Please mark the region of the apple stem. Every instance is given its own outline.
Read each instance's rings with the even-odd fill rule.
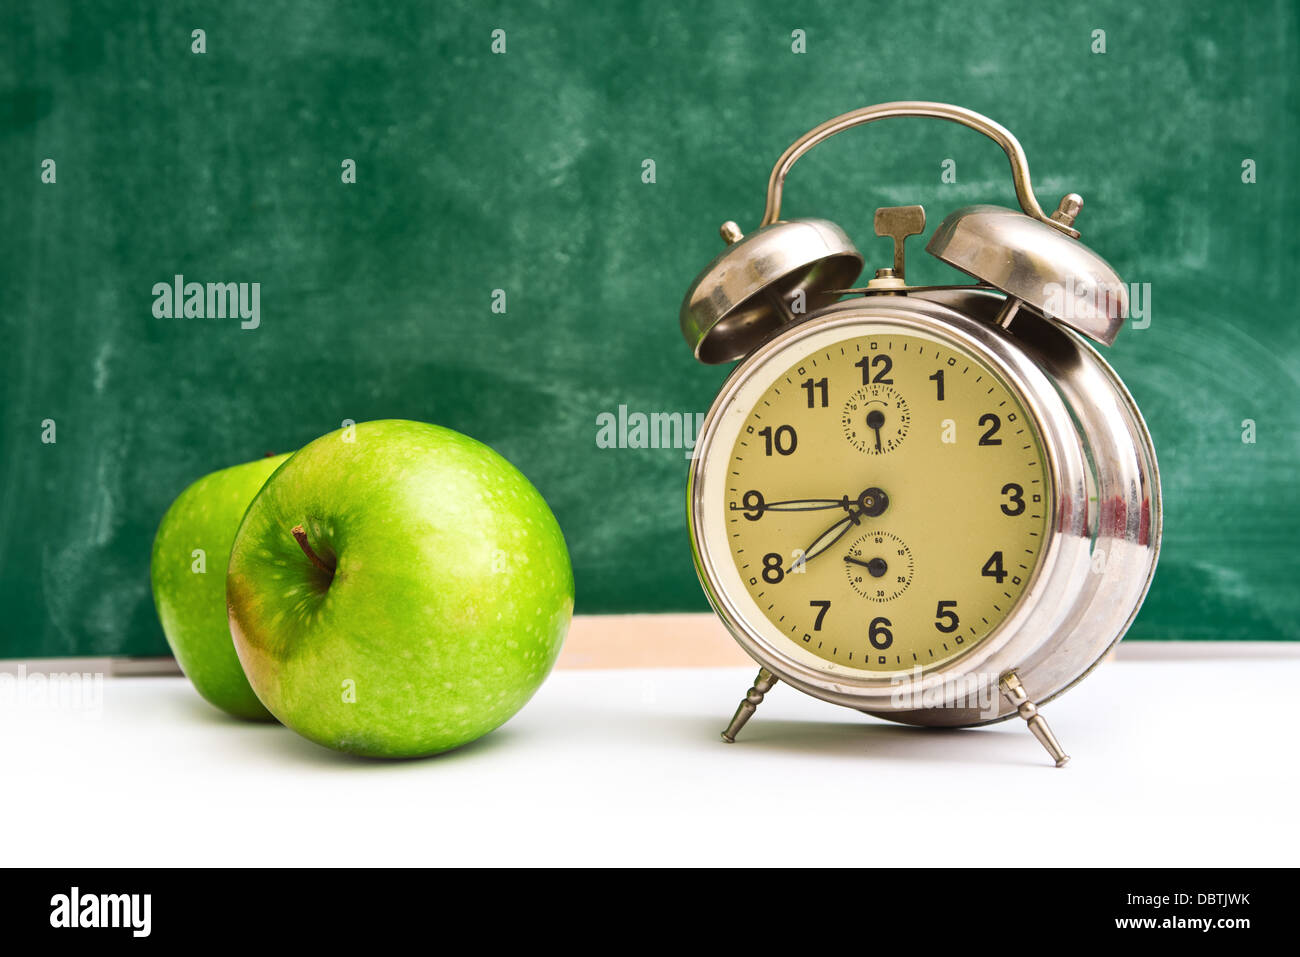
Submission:
[[[302,524],[298,524],[290,532],[304,553],[314,565],[326,573],[332,575],[335,571],[322,560],[312,548],[309,542],[308,536]]]

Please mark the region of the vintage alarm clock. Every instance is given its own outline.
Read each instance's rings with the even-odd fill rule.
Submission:
[[[680,325],[697,359],[708,364],[742,360],[726,380],[701,429],[689,476],[689,523],[697,572],[714,608],[734,637],[762,668],[722,737],[730,743],[778,679],[829,702],[902,722],[934,726],[975,726],[1020,715],[1060,767],[1068,759],[1038,709],[1086,675],[1125,633],[1147,592],[1157,559],[1161,528],[1159,478],[1151,437],[1127,388],[1087,340],[1111,345],[1127,315],[1127,289],[1110,266],[1078,240],[1079,195],[1067,194],[1050,217],[1037,203],[1022,147],[1008,130],[980,114],[944,103],[895,102],[849,112],[815,128],[788,147],[771,173],[763,222],[747,236],[731,221],[720,228],[729,247],[704,270],[684,297]],[[904,241],[926,227],[920,205],[877,209],[874,232],[893,241],[893,260],[861,288],[853,288],[865,259],[842,229],[825,219],[780,219],[783,182],[799,156],[842,130],[890,117],[929,117],[961,123],[994,139],[1009,157],[1020,211],[985,204],[959,209],[937,226],[926,250],[978,281],[961,287],[907,284]]]

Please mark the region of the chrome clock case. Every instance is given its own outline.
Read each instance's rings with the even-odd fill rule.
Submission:
[[[744,359],[730,374],[706,419],[693,458],[688,487],[689,520],[696,567],[711,604],[736,639],[762,668],[723,737],[730,742],[778,679],[823,700],[907,723],[937,726],[979,725],[1020,715],[1060,766],[1068,760],[1037,708],[1080,681],[1125,634],[1145,597],[1156,565],[1161,531],[1159,475],[1152,439],[1128,390],[1088,340],[1111,344],[1127,315],[1126,287],[1107,263],[1079,242],[1074,223],[1083,201],[1069,193],[1049,218],[1035,200],[1024,155],[1014,136],[988,118],[947,104],[907,102],[865,108],[831,120],[792,143],[773,169],[763,223],[747,238],[733,222],[721,227],[730,247],[703,271],[682,302],[681,327],[695,355],[704,363]],[[724,536],[725,463],[754,396],[805,353],[886,326],[943,340],[994,369],[1035,420],[1052,484],[1048,538],[1024,594],[999,626],[960,657],[910,677],[873,677],[865,672],[808,660],[763,615],[744,590]],[[779,220],[783,180],[795,160],[819,141],[851,127],[898,115],[941,118],[975,128],[1000,144],[1010,160],[1021,211],[981,205],[956,211],[937,227],[926,250],[979,280],[969,286],[907,286],[905,276],[904,240],[924,230],[924,212],[917,206],[877,210],[876,233],[895,239],[895,261],[862,288],[849,289],[864,260],[843,231],[825,220]],[[991,682],[998,690],[992,707],[960,706],[971,677]]]

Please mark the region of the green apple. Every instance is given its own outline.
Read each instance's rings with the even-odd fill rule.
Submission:
[[[259,701],[244,674],[232,642],[226,606],[226,569],[233,541],[245,512],[264,482],[290,456],[280,455],[228,468],[203,477],[186,488],[165,513],[152,546],[151,579],[155,603],[167,641],[185,674],[205,700],[234,715],[246,719],[271,720],[272,716]]]
[[[307,445],[267,482],[249,508],[235,540],[226,581],[230,624],[237,652],[257,695],[281,722],[319,744],[366,756],[409,757],[438,753],[472,741],[504,723],[526,703],[552,669],[571,618],[574,592],[570,561],[560,527],[542,496],[516,468],[486,445],[446,428],[412,421],[386,420],[363,423],[324,436]]]

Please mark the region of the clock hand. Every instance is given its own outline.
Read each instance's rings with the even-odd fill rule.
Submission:
[[[881,429],[885,421],[885,416],[879,409],[872,409],[866,416],[866,425],[873,430],[875,434],[875,447],[877,452],[882,452]]]
[[[830,548],[852,527],[859,524],[862,517],[876,517],[883,513],[888,504],[888,497],[880,488],[872,487],[863,491],[854,503],[846,498],[840,503],[848,511],[848,515],[837,522],[816,538],[803,552],[799,560],[801,564]]]
[[[800,556],[799,563],[804,563],[833,546],[852,526],[858,524],[860,520],[858,513],[851,510],[849,515],[833,525],[824,532],[807,547]]]
[[[766,511],[804,511],[823,510],[842,507],[846,499],[802,499],[767,503],[750,508],[733,502],[729,503],[729,509],[733,511],[759,512]]]
[[[874,577],[881,577],[887,572],[887,564],[882,558],[874,558],[869,561],[862,561],[846,555],[844,558],[845,562],[861,566],[867,569],[870,574]]]

